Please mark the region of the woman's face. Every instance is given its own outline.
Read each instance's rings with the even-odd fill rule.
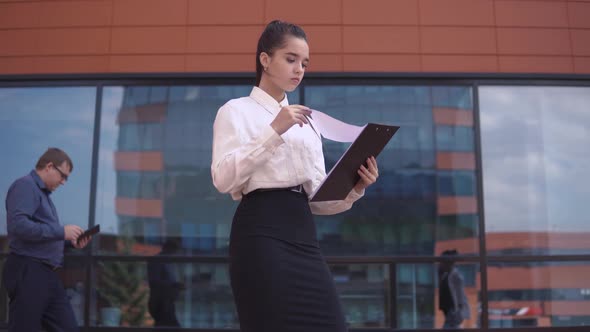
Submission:
[[[272,82],[277,87],[284,91],[290,92],[296,89],[303,78],[304,74],[309,62],[309,48],[307,43],[304,39],[292,36],[287,36],[285,42],[285,47],[275,50],[272,56],[268,56],[265,52],[261,54],[261,63],[266,69],[263,74],[264,77]]]

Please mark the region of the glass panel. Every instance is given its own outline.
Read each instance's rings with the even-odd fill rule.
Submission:
[[[163,257],[153,257],[156,259],[146,262],[124,262],[116,261],[100,262],[96,269],[98,284],[94,300],[91,306],[91,326],[150,326],[194,328],[236,328],[238,323],[229,281],[227,266],[223,264],[204,264],[170,263]]]
[[[350,328],[373,327],[386,327],[390,326],[391,298],[391,290],[388,266],[384,264],[353,264],[349,265],[331,265],[331,269],[335,284],[340,297],[346,319]]]
[[[136,86],[132,87],[108,87],[103,90],[98,187],[97,196],[96,223],[101,224],[101,237],[96,241],[101,252],[116,252],[120,254],[152,255],[166,238],[180,238],[181,248],[176,254],[226,254],[230,227],[236,204],[229,195],[219,194],[212,184],[210,172],[212,136],[212,126],[219,107],[230,99],[250,95],[251,86]],[[294,91],[289,97],[291,103],[299,103],[299,91]]]
[[[0,178],[0,200],[4,205],[7,190],[15,180],[27,174],[34,169],[37,161],[48,147],[57,147],[65,151],[73,161],[74,169],[67,183],[56,191],[51,197],[56,207],[61,224],[76,224],[85,229],[88,225],[88,217],[93,131],[95,109],[96,89],[92,87],[53,87],[49,88],[0,88],[0,150],[2,154],[9,157],[3,158],[2,171]],[[6,242],[6,211],[3,206],[0,210],[0,242]],[[6,251],[8,247],[6,243],[1,243],[2,250]]]
[[[577,326],[590,325],[590,290],[588,282],[590,278],[590,262],[585,262],[561,261],[557,262],[520,262],[488,263],[488,277],[489,319],[490,327],[537,327],[560,326]]]
[[[480,92],[483,172],[487,247],[490,255],[523,254],[590,254],[590,225],[585,207],[590,198],[588,171],[590,167],[590,155],[587,148],[590,144],[590,111],[590,88],[578,87],[481,87]]]
[[[305,98],[307,106],[319,110],[346,122],[361,125],[371,122],[395,124],[401,127],[379,157],[380,178],[348,212],[331,216],[316,216],[318,231],[324,253],[328,255],[354,255],[359,254],[382,255],[434,255],[450,248],[456,248],[463,254],[478,254],[478,232],[477,203],[478,191],[475,174],[475,160],[472,118],[473,114],[472,92],[470,87],[430,86],[348,86],[305,86]],[[348,144],[324,140],[324,152],[327,171],[331,169],[347,148]],[[449,228],[460,227],[458,231]]]
[[[448,285],[448,278],[439,278],[439,266],[431,264],[397,264],[396,288],[397,328],[404,329],[414,329],[443,328],[446,319],[441,307],[447,308],[449,306],[442,303],[440,299],[444,299],[449,296],[441,289],[440,285],[446,282]],[[479,326],[479,310],[480,275],[478,265],[471,263],[457,263],[452,270],[453,280],[462,280],[458,284],[463,286],[455,289],[457,295],[463,297],[461,308],[466,308],[462,314],[463,319],[459,325],[464,328],[475,328]],[[449,274],[440,274],[445,277]]]

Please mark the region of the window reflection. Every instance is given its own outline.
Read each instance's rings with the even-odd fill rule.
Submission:
[[[88,225],[88,213],[90,185],[92,147],[96,93],[96,87],[53,87],[49,88],[0,88],[0,150],[5,157],[2,160],[2,172],[0,176],[0,201],[4,203],[7,191],[12,182],[33,170],[39,157],[50,147],[57,147],[65,151],[72,158],[75,168],[66,185],[61,188],[51,197],[57,209],[61,224],[76,224],[85,229]],[[0,210],[0,235],[5,243],[6,227],[6,211],[3,206]],[[6,245],[1,245],[3,251],[8,249]]]
[[[225,254],[227,250],[230,225],[236,205],[228,195],[219,194],[213,186],[210,175],[212,127],[218,108],[230,99],[249,95],[251,86],[207,86],[148,86],[108,87],[103,90],[96,218],[96,223],[101,224],[102,232],[99,245],[100,251],[131,255],[148,255],[169,238],[181,238],[179,254]],[[298,103],[299,92],[295,91],[289,97],[292,103]],[[134,242],[126,251],[124,242]]]
[[[439,296],[440,286],[444,279],[439,279],[438,272],[439,266],[431,264],[397,264],[396,285],[397,328],[404,329],[413,329],[442,328],[445,320],[444,314],[439,308],[441,300]],[[475,264],[463,263],[456,263],[457,272],[462,279],[463,290],[469,309],[469,316],[460,324],[462,328],[475,328],[479,326],[479,270]]]
[[[347,86],[307,86],[305,90],[305,101],[308,106],[350,123],[361,125],[371,122],[389,123],[402,126],[377,160],[380,166],[380,179],[366,191],[365,198],[355,203],[354,208],[345,213],[327,217],[317,216],[318,230],[324,253],[332,255],[355,254],[389,254],[428,255],[441,252],[446,248],[459,245],[465,253],[477,254],[477,218],[462,218],[466,215],[477,215],[477,203],[478,190],[475,179],[475,165],[472,92],[470,87],[450,86]],[[324,140],[324,152],[327,171],[333,166],[347,149],[348,144]],[[472,231],[451,232],[447,230],[449,225],[439,224],[438,220],[453,218],[475,223],[468,228]]]
[[[204,264],[170,263],[166,256],[172,254],[178,244],[172,245],[167,240],[158,254],[146,262],[131,262],[115,261],[101,262],[97,267],[97,293],[93,315],[98,319],[91,325],[106,326],[145,326],[199,328],[236,328],[238,323],[230,287],[226,264]]]
[[[590,265],[586,262],[575,262],[561,261],[559,262],[493,263],[488,264],[488,279],[489,317],[490,327],[526,327],[571,326],[590,325],[590,292],[588,288],[588,281],[590,277]]]
[[[390,313],[391,304],[390,293],[391,295],[389,277],[388,266],[383,264],[373,264],[369,265],[361,264],[354,264],[350,265],[333,265],[330,267],[340,298],[349,327],[355,328],[366,327],[385,327],[389,326],[391,320]]]
[[[590,103],[590,88],[578,87],[481,87],[480,91],[483,175],[485,195],[485,215],[488,249],[492,255],[501,254],[581,254],[590,252],[590,247],[587,240],[590,228],[584,207],[590,199],[589,184],[586,174],[590,164],[590,156],[587,152],[590,141],[590,133],[587,129],[590,122],[588,107]]]

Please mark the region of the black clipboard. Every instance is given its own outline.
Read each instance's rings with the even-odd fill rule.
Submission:
[[[324,180],[316,190],[310,197],[310,202],[341,200],[345,199],[356,184],[361,179],[357,172],[361,165],[366,165],[366,160],[371,156],[377,157],[400,127],[373,123],[369,123],[364,128],[359,135],[328,174]]]
[[[81,239],[89,237],[100,232],[100,224],[98,224],[88,229],[81,234],[77,239],[77,242],[78,244]]]

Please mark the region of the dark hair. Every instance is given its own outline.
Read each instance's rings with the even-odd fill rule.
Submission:
[[[258,41],[256,56],[256,86],[259,86],[261,80],[263,68],[260,59],[260,54],[264,52],[270,55],[278,48],[284,47],[285,41],[285,37],[289,35],[300,38],[307,41],[306,35],[303,29],[297,25],[279,20],[274,20],[268,24],[262,33]]]
[[[449,249],[451,250],[447,250],[443,251],[441,255],[444,256],[454,256],[458,255],[458,251],[455,249]]]
[[[56,167],[61,165],[65,161],[70,168],[70,172],[73,171],[73,164],[69,156],[65,152],[58,148],[51,147],[47,149],[45,153],[40,157],[36,165],[36,169],[39,170],[43,169],[49,162],[53,163]]]

